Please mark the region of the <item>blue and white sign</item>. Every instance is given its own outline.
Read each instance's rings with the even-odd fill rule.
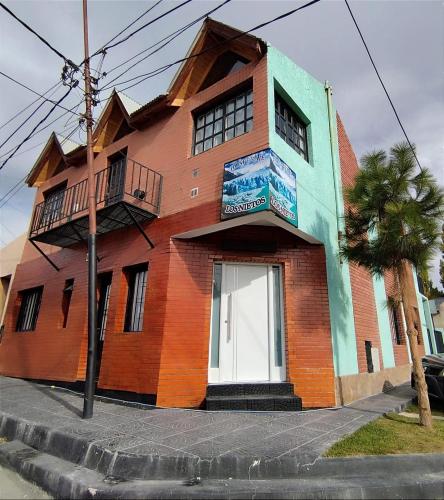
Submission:
[[[271,210],[292,224],[297,226],[296,174],[269,148],[264,150],[233,161],[225,164],[224,169],[224,176],[221,219],[223,220],[264,210]]]

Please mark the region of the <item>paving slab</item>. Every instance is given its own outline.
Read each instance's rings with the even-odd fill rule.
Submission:
[[[257,479],[276,477],[293,477],[305,466],[316,462],[326,449],[344,436],[389,411],[401,411],[416,394],[408,385],[399,386],[389,393],[379,394],[340,408],[298,412],[250,412],[228,411],[209,412],[196,410],[156,408],[148,405],[124,406],[108,401],[95,401],[94,418],[85,421],[81,417],[83,402],[81,395],[60,389],[19,379],[0,377],[0,434],[11,440],[18,440],[38,450],[107,475],[123,476],[127,479],[181,479],[193,476],[221,479],[227,477]]]

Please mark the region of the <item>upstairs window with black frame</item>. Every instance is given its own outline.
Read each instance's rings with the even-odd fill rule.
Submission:
[[[41,212],[41,216],[40,227],[46,226],[50,226],[54,222],[56,222],[62,218],[63,218],[63,207],[67,183],[65,182],[48,191],[43,193],[44,198],[44,202],[43,211]]]
[[[128,295],[127,299],[124,330],[127,332],[141,332],[143,328],[144,307],[147,281],[148,268],[147,264],[138,265],[126,268],[125,272],[128,283]]]
[[[308,162],[307,126],[303,122],[284,100],[275,92],[275,129],[277,134],[295,150]]]
[[[16,327],[16,332],[26,332],[35,330],[40,307],[43,289],[43,286],[19,292],[20,306]]]
[[[201,113],[196,115],[195,120],[194,145],[194,153],[195,155],[208,150],[233,138],[250,131],[253,126],[253,90],[249,89]]]

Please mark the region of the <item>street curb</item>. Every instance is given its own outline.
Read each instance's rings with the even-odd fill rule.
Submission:
[[[351,498],[361,499],[412,498],[432,499],[444,497],[444,455],[439,454],[428,456],[424,455],[369,457],[357,459],[323,459],[322,462],[337,463],[333,468],[337,473],[342,469],[342,475],[327,475],[325,468],[322,474],[316,478],[313,474],[302,474],[298,479],[270,480],[194,480],[186,482],[174,481],[123,481],[119,478],[103,475],[85,468],[35,450],[17,441],[0,444],[0,464],[17,472],[26,479],[36,484],[58,499],[106,499],[110,498],[159,499],[245,499],[249,498],[262,499],[314,499],[319,498],[328,499]],[[358,467],[350,471],[346,468],[356,460]],[[417,471],[418,467],[422,470],[413,474],[411,470],[405,470],[406,466]],[[323,467],[311,469],[320,473]],[[364,469],[364,459],[368,466]],[[344,467],[348,471],[344,475]]]
[[[312,469],[309,464],[318,464],[322,461],[316,452],[308,452],[304,455],[288,456],[266,459],[260,456],[239,455],[235,452],[214,458],[202,458],[180,454],[168,456],[151,454],[138,455],[121,451],[114,452],[102,447],[80,434],[71,434],[12,415],[0,412],[0,436],[4,436],[10,441],[18,440],[40,452],[46,453],[104,475],[110,475],[120,477],[126,480],[181,480],[196,476],[207,479],[224,479],[231,478],[238,479],[261,480],[293,478]],[[406,401],[393,406],[389,411],[398,412],[405,408],[411,401]],[[382,415],[375,413],[375,419]]]

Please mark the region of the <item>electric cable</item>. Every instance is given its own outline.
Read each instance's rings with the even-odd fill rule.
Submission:
[[[129,34],[124,38],[110,45],[107,45],[100,50],[94,53],[90,58],[90,59],[94,56],[100,53],[104,50],[108,50],[117,46],[123,43],[135,35],[142,30],[171,13],[179,9],[192,1],[193,0],[186,0],[178,5],[163,13],[157,17],[146,23],[140,27],[136,30]],[[82,64],[86,61],[84,60]]]
[[[71,65],[76,66],[72,61],[54,47],[43,37],[39,34],[25,22],[22,20],[0,1],[0,7],[1,7],[16,20],[29,31],[32,33],[52,51],[66,62]]]
[[[311,6],[322,0],[312,0],[296,8],[282,14],[268,21],[266,21],[248,30],[228,38],[195,54],[190,55],[160,67],[148,73],[140,75],[119,83],[121,85],[132,82],[135,80],[139,79],[141,80],[120,90],[124,91],[137,85],[148,79],[158,75],[166,71],[171,67],[191,59],[196,58],[203,54],[208,52],[221,45],[240,38],[258,29],[262,28],[287,17],[301,10]],[[109,87],[105,87],[100,90],[105,90]]]
[[[164,0],[158,0],[156,3],[147,9],[133,21],[118,33],[93,54],[94,55],[101,53],[105,48],[108,45],[115,40],[115,39],[126,31],[138,21],[152,10]]]
[[[57,121],[65,116],[68,112],[69,111],[66,111],[40,129],[35,131],[31,136],[30,138],[33,137],[49,127]],[[0,155],[0,159],[1,159],[6,156],[12,151],[16,148],[14,147],[8,151]],[[70,111],[74,110],[74,109],[80,105],[82,101],[76,105],[72,107]]]
[[[41,98],[42,97],[39,97],[33,101],[21,110],[7,120],[1,125],[0,126],[0,130],[11,123],[12,121],[23,113],[28,109],[34,104],[38,102]],[[61,85],[62,83],[63,82],[59,81],[43,93],[42,95],[45,96],[52,90]]]
[[[46,104],[45,100],[38,105],[24,121],[15,128],[13,132],[11,132],[7,138],[0,144],[0,150],[18,131],[22,129],[22,128],[28,121],[32,119],[42,106]]]
[[[24,186],[25,179],[29,176],[27,174],[21,179],[4,194],[0,200],[0,208],[7,204]],[[78,123],[60,142],[62,146],[66,141],[70,139],[75,132],[81,127]],[[34,146],[34,148],[40,145],[45,143],[41,143],[41,144]],[[57,134],[60,135],[62,134]]]
[[[39,121],[28,135],[22,140],[20,144],[18,144],[14,150],[3,162],[0,166],[0,171],[7,163],[21,147],[25,143],[32,137],[32,135],[41,124],[43,124],[56,108],[64,99],[68,97],[68,96],[72,90],[71,86],[67,91],[53,106],[43,118]]]
[[[399,124],[405,137],[408,144],[411,149],[419,168],[422,172],[422,167],[416,154],[415,148],[412,144],[402,123],[397,111],[377,68],[361,30],[347,0],[345,0],[346,5],[363,44],[376,74],[383,89]]]
[[[129,59],[112,68],[106,72],[107,75],[124,65],[135,59],[135,58],[160,44],[166,40],[168,40],[165,43],[142,58],[129,67],[124,71],[107,83],[107,85],[104,89],[110,88],[110,85],[119,78],[136,66],[154,54],[173,41],[188,29],[207,17],[228,3],[233,0],[225,0],[221,4],[209,11],[203,14],[194,20],[150,46]]]
[[[52,100],[46,98],[44,95],[37,92],[21,82],[6,74],[2,71],[0,69],[0,75],[1,75],[20,86],[26,89],[32,93],[38,96],[46,101],[51,103],[52,104],[56,104],[56,102]],[[69,109],[57,103],[57,106],[66,111],[70,111]]]

